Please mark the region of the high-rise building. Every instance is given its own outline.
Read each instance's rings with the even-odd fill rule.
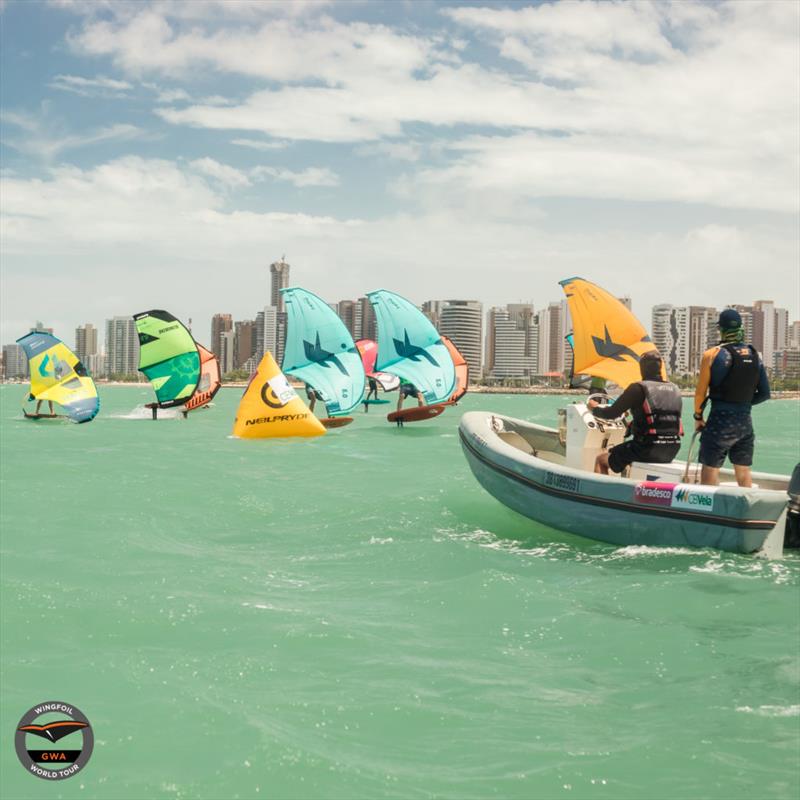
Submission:
[[[246,320],[242,321],[237,321],[234,326],[234,369],[241,368],[255,354],[257,345],[257,328],[256,321],[252,320]]]
[[[471,379],[478,380],[482,374],[483,307],[479,301],[454,300],[444,301],[439,314],[439,332],[452,340],[467,362]]]
[[[273,306],[266,306],[263,311],[258,312],[256,319],[256,343],[255,356],[259,362],[266,352],[271,352],[273,356],[277,359],[277,345],[276,341],[277,325],[277,309]]]
[[[30,332],[40,332],[47,333],[54,336],[54,330],[51,328],[45,327],[43,322],[37,320],[34,326],[30,328]]]
[[[630,312],[632,309],[632,300],[630,296],[624,296],[617,298]]]
[[[275,358],[278,365],[282,364],[285,347],[287,327],[287,313],[284,311],[277,313],[276,318],[275,353]]]
[[[775,350],[785,350],[788,346],[788,332],[789,327],[788,316],[788,310],[783,308],[775,308],[774,346]]]
[[[85,362],[81,362],[85,364],[84,365],[90,376],[94,378],[103,378],[107,376],[106,362],[106,358],[105,354],[100,353],[88,354]]]
[[[136,375],[138,370],[139,346],[138,335],[133,317],[125,316],[116,316],[106,321],[106,371],[109,376],[120,375]]]
[[[440,324],[442,311],[445,305],[446,301],[429,300],[424,302],[421,307],[421,311],[438,330]]]
[[[358,305],[355,301],[349,300],[341,300],[336,306],[335,310],[350,333],[354,340],[360,338],[360,326],[357,325],[357,316],[356,311],[360,310]]]
[[[485,372],[495,378],[530,378],[537,373],[537,358],[538,330],[535,324],[534,309],[532,305],[515,304],[505,307],[492,307],[487,315],[487,362]]]
[[[377,342],[377,334],[376,319],[372,305],[367,297],[362,297],[357,301],[360,308],[360,316],[361,326],[359,338],[369,339]]]
[[[775,351],[775,309],[773,301],[760,300],[753,303],[753,334],[752,343],[762,356],[762,360],[765,365],[771,365],[773,361],[773,355]]]
[[[223,375],[235,369],[235,358],[236,354],[235,341],[235,330],[231,329],[222,332],[220,336],[220,353],[219,358],[220,366],[220,370]]]
[[[76,328],[75,333],[75,352],[79,360],[86,366],[90,355],[94,355],[98,353],[97,346],[98,343],[97,330],[91,323],[87,323]]]
[[[24,378],[28,377],[28,361],[24,350],[21,345],[15,343],[2,346],[3,372],[3,376],[7,379]]]
[[[547,308],[537,313],[538,341],[538,363],[537,368],[538,374],[543,375],[557,373],[564,373],[568,366],[571,367],[571,351],[567,360],[565,350],[565,338],[571,329],[571,319],[566,301],[555,301],[548,304]]]
[[[274,306],[280,314],[285,311],[285,305],[280,290],[289,286],[290,270],[290,265],[285,260],[285,256],[283,256],[280,261],[273,262],[270,266],[270,305]]]
[[[787,341],[789,349],[800,348],[800,321],[793,321],[789,327],[787,335]]]
[[[210,346],[213,353],[222,363],[222,335],[233,329],[233,322],[231,314],[219,313],[212,316]]]
[[[717,310],[711,307],[689,306],[689,332],[688,355],[688,372],[692,374],[699,373],[701,359],[704,351],[717,342],[716,325],[718,315]]]
[[[690,315],[688,307],[677,307],[667,304],[653,306],[652,313],[651,338],[664,359],[666,369],[669,374],[687,374],[689,370],[689,323]]]
[[[778,378],[800,378],[800,348],[785,348],[774,353],[772,365],[774,376]]]

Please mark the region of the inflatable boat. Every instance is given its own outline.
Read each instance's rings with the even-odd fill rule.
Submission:
[[[461,418],[459,431],[462,447],[473,474],[488,493],[512,510],[552,528],[619,545],[686,546],[760,555],[779,559],[785,546],[797,547],[800,516],[800,464],[791,476],[754,472],[752,489],[736,486],[732,470],[722,470],[719,487],[699,484],[699,468],[678,460],[667,464],[633,463],[622,476],[594,474],[595,458],[600,452],[622,442],[625,432],[624,422],[597,420],[584,403],[575,403],[561,410],[558,429],[551,428],[489,412],[468,412]]]

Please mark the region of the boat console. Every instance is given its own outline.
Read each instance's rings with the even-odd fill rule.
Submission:
[[[603,420],[596,418],[584,403],[575,403],[566,407],[565,412],[566,462],[568,466],[593,473],[597,455],[623,442],[626,426],[622,419],[612,420]]]

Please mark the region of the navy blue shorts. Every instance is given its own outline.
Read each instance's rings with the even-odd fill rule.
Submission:
[[[401,393],[404,398],[409,397],[416,397],[418,392],[417,388],[411,384],[402,384],[400,388]]]
[[[700,443],[699,460],[702,465],[713,468],[721,468],[727,455],[733,465],[751,466],[755,439],[750,415],[728,410],[715,411],[713,408],[701,433]]]

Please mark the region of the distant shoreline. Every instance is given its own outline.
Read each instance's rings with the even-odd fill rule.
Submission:
[[[587,396],[586,390],[555,387],[545,387],[541,386],[527,387],[500,387],[475,385],[469,387],[468,393],[479,394],[522,395]],[[95,382],[104,387],[137,387],[148,388],[149,384],[145,382],[107,381],[98,378]],[[772,391],[772,399],[800,399],[800,391],[786,390],[788,391]],[[244,389],[249,383],[244,382],[227,382],[222,384],[222,388],[233,389]],[[694,397],[694,392],[689,390],[682,390],[682,397]],[[3,385],[12,385],[26,386],[27,382],[23,383],[9,382],[4,381]],[[294,384],[296,389],[303,384]]]

